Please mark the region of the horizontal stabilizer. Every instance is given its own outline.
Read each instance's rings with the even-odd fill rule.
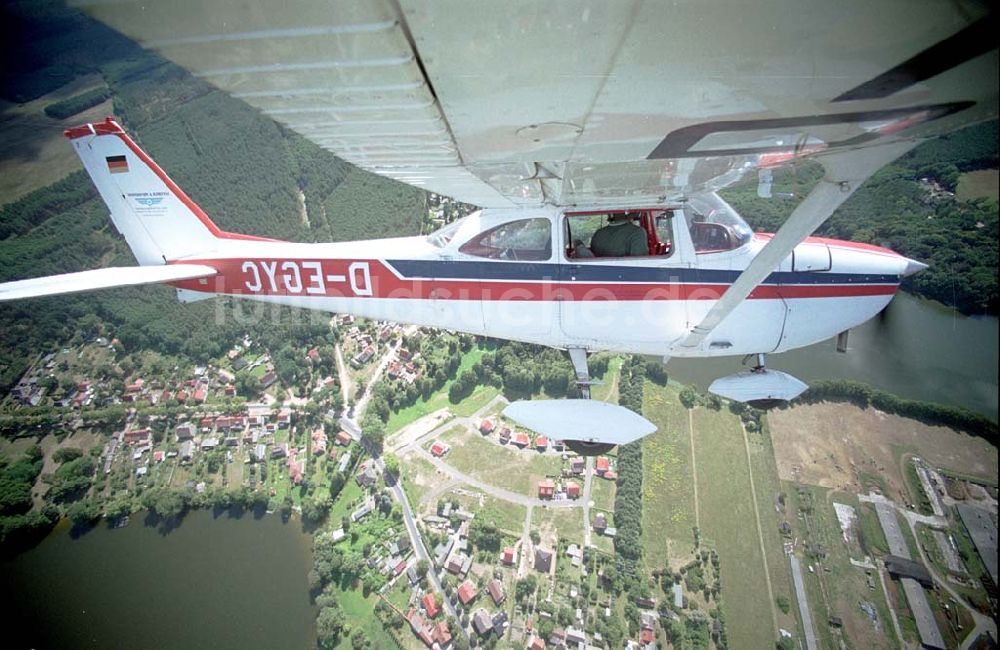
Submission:
[[[113,267],[0,283],[0,301],[7,301],[25,298],[46,296],[110,288],[211,277],[217,274],[217,270],[209,266],[190,264],[129,267]]]
[[[788,401],[798,396],[808,388],[807,384],[784,372],[768,369],[761,370],[747,370],[715,380],[709,387],[710,392],[725,398],[741,402],[749,402],[773,400]]]
[[[517,401],[506,407],[503,412],[505,416],[536,432],[557,440],[578,440],[593,443],[604,443],[618,445],[626,444],[656,431],[657,427],[643,417],[624,407],[600,401],[585,399]]]

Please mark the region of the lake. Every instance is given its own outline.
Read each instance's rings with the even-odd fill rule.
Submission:
[[[238,519],[201,510],[188,513],[179,526],[168,533],[143,525],[142,514],[135,514],[129,526],[111,531],[103,524],[74,540],[65,522],[35,548],[10,561],[0,562],[0,572],[8,604],[1,609],[5,648],[209,648],[216,650],[255,648],[315,648],[315,608],[309,600],[307,574],[311,567],[311,537],[303,533],[297,520],[284,524],[276,514],[256,519],[250,514]]]
[[[998,319],[994,317],[967,317],[937,303],[899,292],[883,316],[872,320],[850,332],[848,353],[837,353],[833,339],[809,347],[767,357],[768,366],[792,374],[806,382],[824,379],[856,379],[905,398],[963,406],[996,419],[998,414]],[[739,358],[715,359],[672,359],[666,367],[671,378],[706,389],[713,380],[741,369]]]

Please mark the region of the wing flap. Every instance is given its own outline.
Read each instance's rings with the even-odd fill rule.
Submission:
[[[209,266],[190,264],[176,264],[161,266],[113,267],[0,283],[0,302],[26,298],[47,296],[101,289],[211,277],[217,274],[217,270]]]

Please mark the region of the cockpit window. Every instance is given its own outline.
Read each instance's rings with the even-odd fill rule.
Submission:
[[[753,232],[743,219],[723,200],[714,193],[691,198],[684,210],[685,217],[696,253],[700,254],[721,252],[737,249],[751,240]]]
[[[551,224],[548,218],[533,218],[507,222],[476,235],[459,249],[461,253],[492,259],[541,261],[551,258]]]
[[[447,246],[464,222],[464,218],[445,225],[427,236],[426,241],[436,247],[441,248]]]

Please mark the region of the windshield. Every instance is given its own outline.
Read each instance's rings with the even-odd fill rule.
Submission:
[[[426,241],[436,247],[441,248],[446,247],[468,217],[464,217],[442,227],[427,236]]]
[[[753,235],[753,231],[731,206],[715,193],[692,197],[684,208],[684,212],[696,253],[706,253],[727,251],[740,247],[749,242]]]

